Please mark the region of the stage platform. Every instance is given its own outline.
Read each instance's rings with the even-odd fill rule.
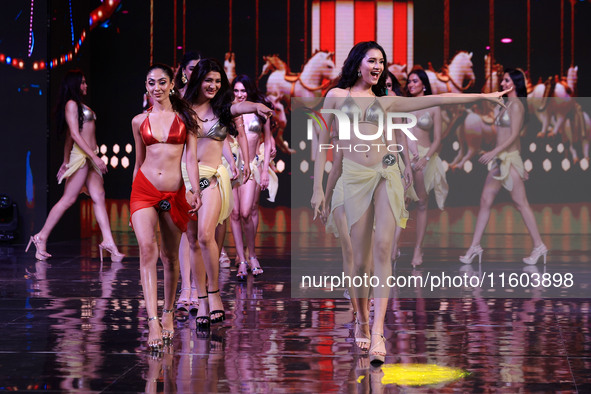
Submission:
[[[461,298],[428,298],[415,291],[415,296],[391,299],[386,318],[387,358],[382,368],[371,367],[367,355],[357,350],[352,335],[352,311],[347,298],[292,298],[291,253],[294,239],[308,242],[311,253],[338,252],[336,240],[319,236],[321,227],[311,220],[309,209],[263,208],[256,252],[265,271],[261,276],[238,282],[235,267],[221,267],[220,286],[228,318],[205,332],[196,330],[195,317],[177,323],[174,341],[160,354],[151,354],[146,350],[147,320],[141,289],[137,243],[128,226],[124,202],[109,202],[116,241],[127,256],[121,263],[99,262],[97,245],[100,237],[84,204],[82,240],[47,244],[54,257],[45,262],[35,261],[34,253],[24,254],[24,244],[0,247],[0,390],[59,392],[234,392],[311,392],[383,393],[394,392],[591,392],[591,300],[587,298],[545,298],[542,291],[525,298],[496,297],[476,292],[464,292]],[[499,205],[483,241],[485,252],[482,264],[463,265],[456,259],[469,245],[476,207],[431,211],[425,245],[425,263],[418,269],[410,266],[414,232],[413,225],[403,237],[402,255],[393,268],[398,273],[423,273],[443,263],[461,273],[475,274],[497,267],[513,267],[516,273],[575,272],[590,263],[589,203],[557,206],[533,206],[544,240],[551,251],[547,265],[526,266],[519,261],[531,251],[531,243],[515,210],[509,205]],[[577,277],[578,285],[589,287],[588,276]],[[233,240],[228,235],[229,255],[234,260]]]

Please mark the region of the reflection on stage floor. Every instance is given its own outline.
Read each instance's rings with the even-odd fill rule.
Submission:
[[[138,250],[121,205],[111,208],[120,219],[114,221],[115,237],[126,257],[122,263],[98,261],[98,234],[90,220],[83,229],[83,240],[48,244],[53,259],[41,262],[19,245],[0,248],[0,312],[1,390],[140,392],[398,392],[410,389],[421,392],[577,392],[591,392],[591,300],[583,298],[545,298],[534,292],[529,298],[487,297],[474,293],[464,293],[462,298],[394,297],[390,302],[386,319],[387,361],[381,368],[371,367],[367,356],[356,349],[352,336],[353,318],[349,301],[344,298],[291,298],[291,250],[296,239],[319,253],[338,247],[334,240],[320,236],[320,227],[305,210],[291,212],[288,208],[263,209],[257,240],[258,255],[265,274],[242,283],[236,280],[236,267],[221,267],[220,279],[227,319],[207,332],[196,330],[195,317],[177,323],[174,341],[159,354],[151,354],[146,350],[147,320],[140,284]],[[551,250],[548,266],[568,271],[589,263],[589,205],[568,207],[569,212],[553,207],[534,207],[545,241]],[[462,269],[456,257],[468,247],[472,216],[453,208],[442,214],[433,211],[425,244],[425,266],[412,271],[410,262],[414,229],[403,239],[402,256],[396,263],[396,271],[412,273],[442,263]],[[486,237],[488,263],[514,264],[532,248],[517,219],[515,226],[493,227]],[[571,218],[570,229],[544,227],[545,220],[555,227],[554,217]],[[499,206],[499,215],[512,215],[511,208]],[[480,270],[476,263],[464,272]],[[233,247],[227,248],[233,261]],[[539,273],[545,268],[538,262]]]

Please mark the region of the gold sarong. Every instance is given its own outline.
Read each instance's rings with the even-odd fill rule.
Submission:
[[[374,166],[370,168],[357,163],[344,157],[343,162],[343,171],[342,175],[344,194],[344,204],[349,231],[351,230],[352,225],[356,223],[367,210],[372,202],[375,190],[382,178],[385,179],[388,197],[391,209],[397,225],[402,228],[406,228],[406,223],[409,216],[404,204],[404,189],[402,184],[400,171],[398,165],[383,167],[382,163],[378,163]],[[381,214],[376,211],[376,215]]]
[[[500,165],[498,164],[496,159],[494,159],[488,163],[488,167],[489,171],[499,167],[501,173],[497,176],[493,176],[494,179],[501,181],[503,187],[509,191],[512,191],[513,185],[513,181],[510,175],[510,169],[512,165],[515,168],[522,179],[525,179],[525,170],[524,165],[518,150],[510,152],[502,151],[497,157],[500,161]]]

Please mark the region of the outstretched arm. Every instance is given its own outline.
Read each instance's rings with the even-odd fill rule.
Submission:
[[[488,100],[504,107],[502,96],[511,91],[510,89],[500,92],[477,94],[447,93],[436,95],[417,97],[384,96],[378,98],[381,105],[388,112],[409,112],[436,106],[451,104],[466,104],[481,100]]]

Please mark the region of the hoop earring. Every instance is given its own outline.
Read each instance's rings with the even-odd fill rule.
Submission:
[[[183,70],[181,78],[181,82],[184,84],[187,84],[188,80],[186,75]]]

